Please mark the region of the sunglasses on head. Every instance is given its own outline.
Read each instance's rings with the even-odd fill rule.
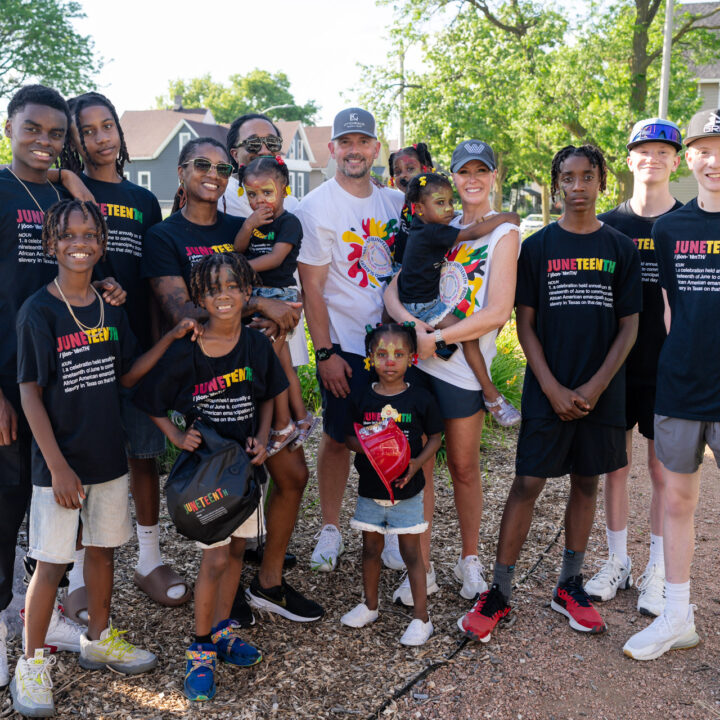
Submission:
[[[666,124],[651,124],[643,127],[634,135],[631,141],[633,143],[652,140],[659,141],[666,141],[670,143],[674,143],[681,144],[681,134],[678,129]]]
[[[264,137],[252,136],[237,144],[236,147],[243,147],[250,153],[258,153],[264,144],[271,154],[276,154],[282,149],[282,138],[275,135],[269,135]]]
[[[184,168],[191,163],[195,170],[206,175],[214,167],[218,176],[224,178],[229,178],[233,170],[233,166],[229,163],[220,163],[214,164],[204,158],[195,158],[182,164]]]

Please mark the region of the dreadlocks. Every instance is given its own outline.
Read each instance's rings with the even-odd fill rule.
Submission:
[[[606,188],[607,168],[605,160],[602,152],[597,146],[586,144],[578,147],[571,145],[566,146],[556,153],[552,160],[551,173],[551,197],[554,202],[559,186],[559,177],[561,173],[562,164],[569,156],[580,155],[585,156],[593,167],[598,168],[600,179],[600,192],[604,192]]]
[[[199,262],[192,267],[190,281],[190,297],[196,306],[200,306],[200,300],[217,286],[219,273],[222,267],[227,267],[242,291],[250,290],[254,284],[259,285],[257,273],[253,270],[244,256],[238,253],[233,252],[229,253],[216,253],[206,256]]]
[[[75,199],[64,199],[51,206],[45,213],[42,231],[42,248],[45,254],[50,254],[50,250],[56,248],[59,240],[67,227],[69,215],[76,210],[81,213],[85,222],[91,217],[99,233],[99,243],[104,256],[108,238],[108,232],[105,220],[99,208],[96,204]]]

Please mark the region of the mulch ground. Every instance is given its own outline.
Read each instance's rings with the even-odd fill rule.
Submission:
[[[670,654],[652,663],[637,663],[622,656],[621,648],[627,638],[648,622],[635,611],[636,593],[633,588],[601,608],[609,628],[604,636],[588,637],[570,630],[564,618],[550,610],[549,601],[560,560],[562,537],[555,543],[563,518],[567,480],[550,481],[538,504],[535,520],[515,576],[523,582],[515,592],[513,620],[486,645],[463,640],[454,623],[469,608],[451,571],[460,550],[451,485],[444,469],[436,471],[436,508],[433,557],[441,591],[429,599],[435,634],[423,648],[407,649],[397,643],[412,615],[390,601],[402,573],[384,570],[381,577],[381,618],[371,627],[355,631],[340,625],[339,617],[358,602],[361,594],[360,539],[347,525],[354,506],[355,479],[348,484],[342,517],[346,551],[335,573],[314,574],[307,564],[319,525],[314,444],[306,448],[311,477],[291,545],[301,562],[286,574],[289,582],[324,605],[327,615],[319,623],[295,624],[268,614],[257,614],[257,625],[246,631],[246,639],[263,650],[264,662],[248,671],[223,664],[217,676],[218,692],[213,702],[192,706],[181,695],[185,647],[190,643],[193,624],[191,604],[171,610],[150,602],[131,582],[137,547],[132,543],[118,553],[113,615],[116,626],[129,630],[129,639],[156,653],[162,661],[154,672],[134,678],[81,670],[73,654],[59,653],[53,676],[59,718],[158,720],[176,718],[230,719],[313,718],[556,718],[720,718],[719,669],[720,631],[712,625],[720,614],[717,517],[720,506],[719,473],[709,457],[704,472],[693,583],[701,645],[692,651]],[[486,501],[479,554],[485,565],[492,565],[500,515],[513,474],[515,434],[497,432],[480,455]],[[647,559],[649,480],[640,463],[636,462],[631,491],[630,547],[639,575]],[[161,516],[163,553],[178,570],[194,578],[200,558],[192,543],[179,538],[166,515]],[[590,565],[604,553],[604,515],[599,508],[588,555]],[[0,718],[14,717],[7,691],[0,695]],[[8,642],[11,668],[20,651],[18,638]],[[256,568],[244,570],[243,582],[248,584]],[[636,438],[636,458],[642,457],[643,447]]]

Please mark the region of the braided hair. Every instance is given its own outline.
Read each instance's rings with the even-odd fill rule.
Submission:
[[[418,161],[423,172],[431,172],[433,169],[433,162],[427,144],[423,143],[419,143],[400,149],[389,155],[388,165],[391,185],[394,185],[394,178],[395,174],[394,165],[395,160],[400,157],[406,155],[414,156]]]
[[[85,158],[89,164],[94,165],[89,156],[80,124],[80,113],[86,108],[96,106],[104,107],[108,109],[117,128],[120,140],[120,149],[115,162],[116,170],[119,176],[123,176],[125,163],[131,162],[122,128],[115,107],[107,97],[97,92],[88,92],[70,99],[68,103],[73,121],[78,133],[82,150],[82,154],[70,144],[61,156],[61,166],[77,173],[82,172]]]
[[[289,169],[280,155],[274,157],[260,156],[252,160],[247,166],[243,165],[239,166],[238,171],[238,179],[241,186],[248,176],[259,177],[272,174],[276,179],[280,181],[280,185],[283,190],[290,185]]]
[[[551,171],[551,197],[554,202],[557,193],[559,189],[559,180],[562,164],[568,157],[580,155],[586,157],[593,168],[598,168],[600,183],[600,192],[604,192],[606,188],[607,172],[607,165],[602,151],[596,146],[589,144],[585,144],[581,146],[568,145],[564,147],[556,153],[552,160]]]
[[[231,159],[227,148],[220,142],[214,138],[206,137],[199,137],[192,139],[185,144],[181,150],[178,160],[178,167],[184,166],[188,161],[194,157],[197,147],[201,145],[211,145],[220,149],[225,153],[229,160]],[[187,197],[184,186],[180,185],[174,197],[171,213],[174,213],[186,205]],[[225,208],[225,200],[223,195],[223,202]]]
[[[223,267],[227,267],[242,291],[247,291],[252,288],[253,284],[257,284],[258,274],[253,270],[244,256],[235,252],[228,253],[215,253],[206,256],[199,262],[193,266],[191,272],[189,294],[194,304],[200,307],[200,301],[218,282],[219,271]]]
[[[452,185],[448,177],[441,173],[425,173],[414,177],[411,180],[406,193],[406,201],[410,206],[424,199],[433,189],[442,188],[446,188],[452,190]]]
[[[103,256],[106,249],[108,237],[108,231],[106,222],[99,208],[95,203],[82,201],[77,199],[64,199],[54,204],[45,212],[42,230],[42,248],[45,254],[50,255],[50,248],[56,248],[62,233],[66,230],[69,217],[72,212],[77,211],[81,213],[85,222],[91,217],[99,233],[99,241]]]
[[[367,358],[371,357],[382,338],[389,335],[399,335],[404,337],[408,344],[410,351],[410,355],[413,356],[417,353],[417,336],[414,322],[393,323],[379,323],[374,326],[366,325],[365,348]]]
[[[254,119],[263,120],[270,124],[278,137],[282,137],[280,131],[270,118],[263,114],[259,113],[247,113],[235,119],[229,128],[226,140],[226,148],[229,154],[231,149],[235,148],[237,144],[240,128],[247,122]],[[231,154],[231,162],[237,171],[238,168],[237,163]]]

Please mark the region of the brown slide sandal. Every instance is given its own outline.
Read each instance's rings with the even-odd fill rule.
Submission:
[[[193,593],[189,582],[181,577],[168,565],[162,564],[157,567],[146,576],[141,575],[135,570],[133,577],[134,583],[147,595],[156,602],[167,607],[177,607],[188,601]],[[167,591],[170,587],[183,584],[186,588],[185,594],[176,599],[167,596]]]
[[[63,613],[66,618],[80,625],[88,626],[87,619],[83,620],[78,614],[84,610],[86,614],[88,610],[88,604],[86,587],[82,586],[70,592],[62,603]]]

